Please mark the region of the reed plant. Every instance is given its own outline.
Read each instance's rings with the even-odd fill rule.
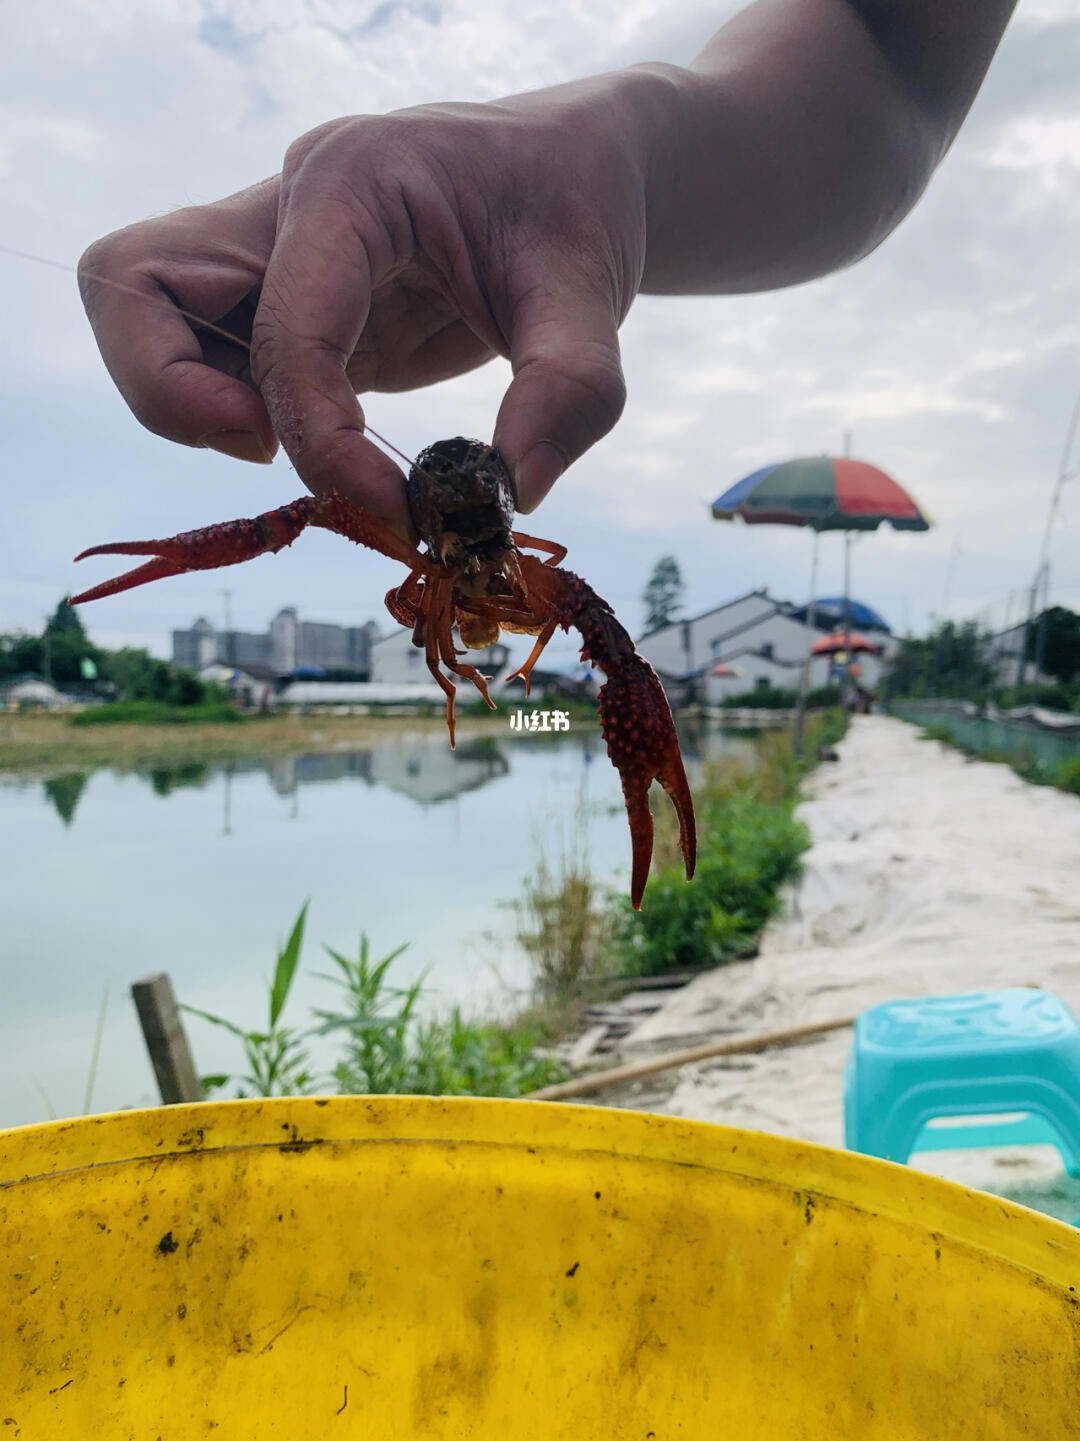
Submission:
[[[268,995],[268,1026],[251,1031],[225,1018],[190,1005],[181,1008],[229,1031],[242,1043],[247,1071],[202,1077],[206,1095],[236,1083],[238,1096],[298,1095],[315,1091],[354,1094],[397,1094],[517,1096],[563,1078],[566,1072],[539,1049],[551,1035],[532,1017],[508,1023],[468,1019],[455,1007],[446,1018],[421,1015],[424,975],[403,988],[392,983],[389,969],[407,948],[404,944],[380,959],[374,959],[368,937],[362,934],[355,959],[326,946],[335,971],[314,973],[337,989],[337,1004],[313,1009],[313,1024],[301,1030],[280,1023],[297,972],[307,910],[306,902],[278,956]],[[310,1041],[329,1036],[341,1042],[341,1056],[326,1074],[317,1074],[311,1060]]]

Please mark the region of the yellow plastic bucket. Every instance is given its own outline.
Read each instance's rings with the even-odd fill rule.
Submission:
[[[117,1114],[0,1133],[0,1441],[131,1441],[489,1438],[505,1441],[719,1441],[943,1441],[1080,1437],[1080,1238],[1066,1225],[905,1168],[751,1133],[649,1115],[519,1102],[394,1098],[307,1098],[213,1104]]]

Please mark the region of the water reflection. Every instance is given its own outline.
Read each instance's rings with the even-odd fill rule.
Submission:
[[[65,825],[69,826],[72,822],[79,799],[83,792],[89,777],[87,772],[65,773],[44,781],[45,794],[52,803],[58,815]]]
[[[204,762],[185,762],[168,765],[157,765],[139,773],[147,777],[155,794],[165,799],[179,788],[204,788],[212,778],[213,772],[210,766]]]
[[[50,777],[0,776],[0,827],[12,838],[0,876],[5,925],[0,947],[6,998],[0,1013],[0,1127],[44,1119],[38,1085],[59,1115],[81,1105],[103,987],[113,987],[95,1103],[106,1107],[154,1103],[156,1091],[127,991],[133,980],[152,971],[168,971],[183,1002],[254,1024],[265,1014],[265,986],[275,954],[305,899],[311,903],[308,935],[290,1007],[297,1025],[324,1001],[323,944],[351,954],[362,931],[380,955],[408,942],[396,984],[409,985],[426,973],[432,1006],[480,1013],[527,988],[530,972],[509,903],[521,894],[542,858],[557,866],[560,855],[585,854],[597,885],[625,889],[630,873],[630,839],[620,784],[597,731],[579,727],[568,735],[525,737],[502,733],[468,741],[451,753],[444,735],[405,735],[388,729],[386,742],[345,751],[157,765],[138,773],[110,767],[62,770]],[[202,1022],[190,1033],[202,1072],[235,1070],[231,1036]],[[747,740],[701,731],[686,740],[687,770],[692,774],[706,755],[749,752]]]
[[[224,834],[231,834],[231,790],[234,777],[264,774],[276,795],[295,800],[302,787],[358,780],[367,786],[391,789],[424,806],[443,804],[511,773],[513,747],[579,749],[586,766],[605,753],[599,734],[580,734],[567,739],[515,738],[512,742],[490,735],[465,740],[452,751],[442,737],[415,738],[362,748],[322,752],[252,755],[218,762],[182,761],[136,769],[132,774],[148,782],[155,796],[165,799],[182,789],[205,789],[220,776],[224,778]],[[698,720],[679,724],[680,745],[691,782],[697,781],[706,762],[721,756],[737,756],[752,763],[755,753],[753,736],[727,732]],[[91,772],[84,770],[51,776],[43,781],[45,794],[66,827],[71,825]]]

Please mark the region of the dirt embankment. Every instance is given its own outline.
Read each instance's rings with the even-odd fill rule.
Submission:
[[[0,714],[0,771],[48,774],[95,766],[135,769],[149,764],[224,759],[246,754],[319,753],[358,749],[397,740],[406,735],[447,734],[443,717],[389,716],[284,715],[255,718],[240,724],[147,725],[131,724],[73,727],[67,718],[56,714]],[[457,725],[458,743],[475,736],[499,734],[507,728],[506,716],[501,713],[488,719],[486,714],[462,718]]]

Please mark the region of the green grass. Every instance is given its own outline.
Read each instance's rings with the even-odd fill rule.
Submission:
[[[846,729],[846,717],[838,710],[810,718],[803,759],[795,755],[787,732],[766,734],[758,739],[756,764],[727,759],[710,765],[694,795],[698,826],[698,857],[694,882],[687,884],[671,807],[661,801],[656,818],[655,860],[640,912],[635,913],[624,895],[601,891],[589,874],[584,844],[554,873],[542,862],[519,905],[518,939],[534,962],[534,979],[542,1014],[567,1015],[573,1004],[610,978],[653,974],[719,964],[754,954],[762,928],[777,911],[781,886],[797,874],[800,857],[811,841],[806,828],[793,817],[801,780]]]
[[[754,954],[761,930],[777,909],[779,887],[797,872],[799,857],[809,844],[809,832],[792,816],[793,800],[762,804],[748,787],[736,787],[726,798],[710,800],[699,794],[698,823],[702,833],[694,882],[687,886],[681,864],[664,867],[650,877],[640,913],[624,907],[619,933],[625,973],[646,975],[725,962]]]
[[[1058,765],[1056,769],[1053,783],[1059,788],[1072,794],[1080,795],[1080,755]]]
[[[806,733],[805,759],[795,755],[787,732],[763,736],[758,743],[758,760],[753,766],[729,760],[711,764],[694,796],[698,822],[698,857],[694,881],[687,885],[670,823],[666,823],[658,850],[667,849],[668,863],[654,869],[646,888],[641,911],[636,914],[623,899],[617,930],[620,971],[646,975],[728,962],[755,954],[761,931],[779,907],[781,886],[798,874],[801,854],[810,846],[809,832],[794,816],[800,782],[826,749],[842,735],[847,721],[839,711],[812,718]]]
[[[227,702],[218,701],[182,706],[149,700],[116,701],[72,714],[69,721],[71,725],[79,727],[119,724],[172,725],[217,724],[236,724],[248,722],[252,718],[243,715]]]

